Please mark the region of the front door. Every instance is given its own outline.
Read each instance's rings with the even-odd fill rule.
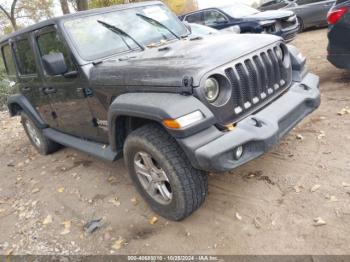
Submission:
[[[228,25],[228,19],[225,15],[220,12],[216,10],[208,10],[203,12],[204,24],[207,26],[220,30],[226,28]]]
[[[36,34],[36,41],[38,50],[40,57],[55,52],[59,52],[64,55],[68,69],[67,75],[49,75],[44,71],[44,86],[42,90],[42,94],[49,97],[53,110],[52,114],[57,118],[59,123],[58,130],[78,137],[94,140],[97,136],[97,128],[94,122],[92,114],[88,104],[87,97],[85,92],[86,88],[82,75],[74,64],[72,58],[63,42],[57,32],[54,26],[49,26],[37,31]]]

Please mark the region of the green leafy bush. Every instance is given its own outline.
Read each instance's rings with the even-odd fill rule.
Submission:
[[[14,93],[14,89],[13,85],[9,79],[7,77],[6,70],[4,65],[2,59],[0,59],[0,110],[3,110],[5,107],[6,102],[8,95],[12,94]]]

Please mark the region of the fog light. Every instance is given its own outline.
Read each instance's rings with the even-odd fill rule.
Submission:
[[[235,160],[239,160],[242,156],[244,152],[243,146],[240,146],[234,149],[234,158]]]

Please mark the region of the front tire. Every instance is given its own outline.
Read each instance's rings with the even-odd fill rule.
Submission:
[[[298,33],[302,33],[304,30],[304,24],[303,20],[299,17],[297,17],[299,25],[299,28]]]
[[[134,131],[127,137],[124,148],[124,157],[131,177],[137,189],[141,195],[150,206],[154,212],[170,220],[179,221],[191,215],[195,210],[199,208],[206,198],[208,185],[206,173],[193,168],[186,156],[173,137],[170,136],[162,127],[155,124],[149,124]]]
[[[62,146],[47,138],[43,135],[42,130],[39,129],[25,112],[21,112],[21,122],[26,133],[31,143],[39,153],[43,155],[47,155],[54,152],[58,150],[58,149]]]

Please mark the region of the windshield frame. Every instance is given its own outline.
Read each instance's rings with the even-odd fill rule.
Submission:
[[[121,56],[130,53],[138,52],[142,52],[143,50],[133,49],[135,50],[127,50],[120,52],[116,52],[112,53],[108,52],[101,53],[97,56],[92,56],[91,58],[87,58],[82,55],[80,50],[72,35],[66,27],[65,24],[66,22],[73,21],[77,19],[83,19],[87,17],[91,17],[106,14],[114,13],[137,8],[142,7],[146,7],[159,6],[164,7],[168,9],[172,12],[167,6],[161,3],[157,2],[145,2],[139,3],[127,4],[123,6],[119,5],[111,7],[85,11],[71,15],[68,15],[66,19],[65,17],[59,21],[58,26],[63,35],[67,42],[79,65],[83,65],[105,60],[106,60],[112,57]],[[174,18],[181,26],[186,34],[190,34],[188,29],[174,13]],[[180,40],[175,38],[168,41],[169,43],[174,41],[178,41]]]

